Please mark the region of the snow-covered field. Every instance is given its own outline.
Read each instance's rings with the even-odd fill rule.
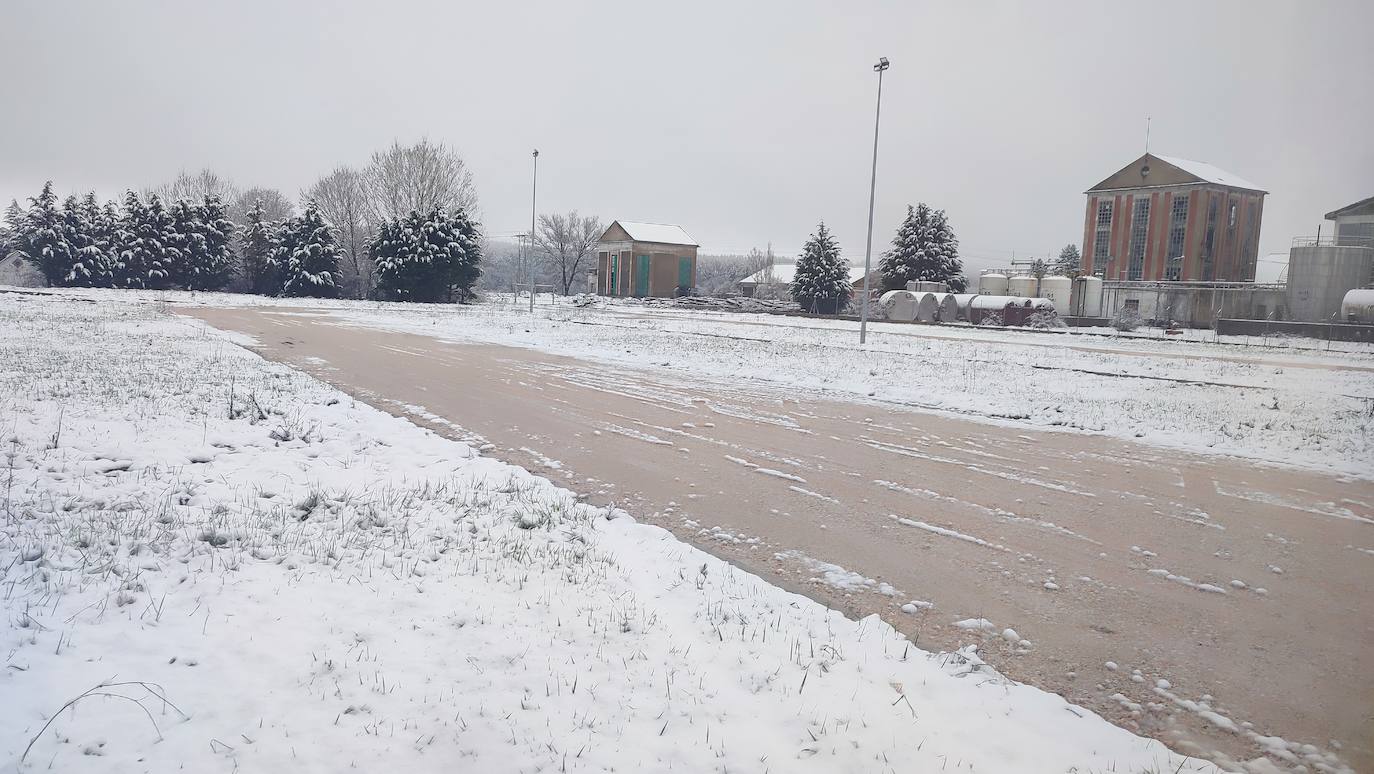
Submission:
[[[735,569],[621,513],[587,506],[548,482],[360,403],[304,374],[262,360],[202,326],[165,315],[157,305],[65,297],[0,294],[0,598],[5,669],[0,674],[0,771],[540,771],[1215,771],[1210,764],[1179,757],[1049,693],[1005,681],[972,652],[926,654],[875,617],[854,621]],[[512,325],[480,308],[447,313],[483,331]],[[404,324],[440,325],[439,310],[401,315]],[[574,327],[563,318],[537,326],[546,337]]]
[[[726,314],[616,303],[579,307],[541,302],[530,316],[526,306],[502,299],[470,307],[252,299],[246,303],[316,307],[347,323],[454,339],[519,346],[615,364],[651,367],[731,385],[763,384],[872,402],[888,402],[998,423],[1099,433],[1182,450],[1220,454],[1365,478],[1374,477],[1368,461],[1374,446],[1374,345],[1338,342],[1330,352],[1323,341],[1276,339],[1268,347],[1260,340],[1178,341],[1139,336],[1117,337],[881,323],[872,324],[866,349],[859,349],[854,322],[761,314]],[[245,303],[241,296],[171,294],[173,303],[228,305]]]

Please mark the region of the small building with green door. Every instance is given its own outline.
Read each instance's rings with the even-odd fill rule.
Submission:
[[[672,297],[689,294],[696,283],[697,244],[679,225],[615,221],[601,235],[597,249],[597,291],[598,295],[645,297]]]

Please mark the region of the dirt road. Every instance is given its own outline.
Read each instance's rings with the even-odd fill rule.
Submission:
[[[308,371],[359,397],[451,436],[492,445],[485,452],[539,472],[596,502],[611,502],[737,564],[856,616],[876,612],[930,650],[981,641],[985,658],[1010,676],[1053,691],[1185,752],[1255,758],[1260,750],[1249,730],[1313,745],[1361,771],[1374,766],[1374,486],[1324,475],[1256,467],[1236,459],[1194,456],[1088,435],[1002,427],[880,406],[812,398],[771,389],[686,382],[680,374],[621,369],[514,348],[447,343],[425,337],[344,326],[327,314],[271,309],[187,308],[178,312],[257,338],[261,354]],[[954,626],[965,618],[991,621],[988,632]]]

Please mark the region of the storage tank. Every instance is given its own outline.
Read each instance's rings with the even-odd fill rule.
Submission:
[[[1365,324],[1374,324],[1374,288],[1356,288],[1348,291],[1342,299],[1340,315],[1342,321]]]
[[[1083,276],[1074,280],[1074,294],[1069,307],[1073,315],[1087,317],[1101,317],[1103,304],[1103,279],[1092,276]]]
[[[887,319],[895,321],[910,322],[916,320],[918,295],[909,291],[901,290],[894,290],[883,294],[878,301],[887,314]]]
[[[1068,277],[1057,276],[1046,276],[1040,280],[1039,291],[1039,297],[1051,300],[1057,309],[1071,309],[1071,299],[1073,284],[1073,280]]]
[[[936,295],[932,293],[916,293],[916,321],[926,323],[933,323],[937,321],[939,306]]]
[[[969,307],[969,320],[975,325],[986,324],[1009,325],[1019,325],[1029,313],[1031,300],[1023,297],[1007,296],[978,295],[971,300]],[[994,315],[998,319],[994,322],[988,318]]]
[[[1008,292],[1009,283],[1006,275],[994,272],[980,275],[978,285],[978,295],[1005,296]]]
[[[1289,314],[1294,320],[1310,322],[1329,322],[1338,314],[1347,291],[1367,285],[1374,274],[1374,249],[1364,246],[1333,244],[1326,241],[1306,240],[1307,243],[1294,246],[1290,251],[1287,285],[1287,299]]]
[[[905,290],[916,292],[947,293],[949,289],[947,283],[933,281],[918,280],[905,282]]]
[[[1035,297],[1037,294],[1037,280],[1034,276],[1028,275],[1017,275],[1009,279],[1007,294],[1012,296],[1027,297]]]
[[[956,322],[959,318],[959,305],[954,294],[946,293],[936,294],[936,298],[938,306],[937,316],[937,320],[942,323],[949,323]]]
[[[968,321],[970,305],[973,299],[977,298],[979,294],[952,294],[958,308],[957,317],[961,320]]]

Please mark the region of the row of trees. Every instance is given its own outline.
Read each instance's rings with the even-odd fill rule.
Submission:
[[[51,183],[24,208],[12,202],[0,231],[0,250],[17,250],[38,268],[50,285],[209,290],[225,288],[272,295],[382,297],[421,300],[464,300],[481,272],[481,228],[473,217],[478,200],[472,178],[460,156],[445,146],[424,140],[406,147],[397,143],[373,155],[370,164],[361,170],[339,167],[302,192],[303,212],[296,218],[294,204],[277,190],[256,188],[243,191],[210,170],[182,175],[165,185],[124,196],[123,204],[100,204],[93,194],[58,205]]]

